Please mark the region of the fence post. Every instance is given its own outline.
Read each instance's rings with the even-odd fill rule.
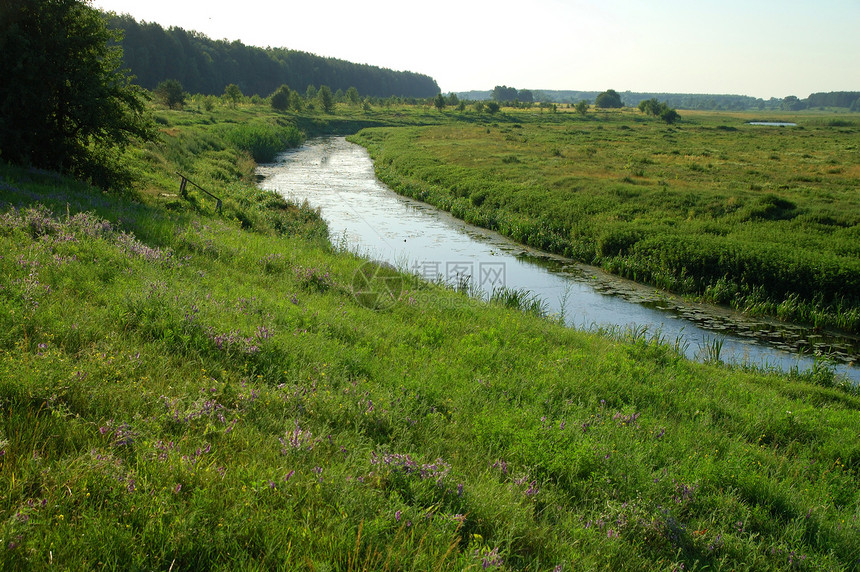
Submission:
[[[195,183],[177,171],[176,173],[181,178],[180,185],[180,193],[183,198],[187,199],[187,184],[190,183],[198,189],[206,194],[216,200],[216,212],[223,215],[222,206],[222,200],[218,197],[208,191]]]

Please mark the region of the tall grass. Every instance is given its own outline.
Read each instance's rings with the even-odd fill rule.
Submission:
[[[300,145],[303,140],[303,134],[293,125],[279,125],[261,122],[252,122],[229,127],[224,130],[224,138],[238,149],[248,152],[257,163],[268,163],[274,161],[275,157],[286,149]]]

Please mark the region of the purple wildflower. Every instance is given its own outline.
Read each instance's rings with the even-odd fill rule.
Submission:
[[[298,420],[295,420],[295,426],[293,430],[287,432],[284,438],[280,438],[280,442],[285,446],[282,449],[282,454],[287,454],[291,450],[300,450],[304,448],[311,451],[314,447],[315,441],[311,432],[300,427]]]

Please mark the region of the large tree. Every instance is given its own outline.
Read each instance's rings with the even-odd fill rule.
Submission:
[[[186,95],[180,82],[174,79],[168,79],[159,83],[154,92],[155,97],[170,108],[182,109],[184,107]]]
[[[334,99],[330,88],[326,85],[321,85],[317,93],[317,97],[318,101],[324,112],[329,113],[333,110],[334,106]]]
[[[105,188],[129,181],[116,159],[118,150],[136,138],[152,139],[156,132],[145,106],[145,92],[133,84],[121,68],[122,54],[119,34],[107,28],[104,16],[86,2],[77,0],[1,0],[0,5],[0,153],[6,161],[70,173]]]
[[[281,85],[270,97],[270,103],[272,108],[278,111],[285,111],[289,109],[291,102],[291,89],[286,85]]]
[[[519,93],[517,89],[513,87],[501,86],[496,85],[492,91],[492,99],[497,102],[502,103],[512,102],[517,99]]]
[[[596,97],[595,103],[595,107],[602,108],[619,108],[624,107],[620,96],[614,89],[610,89],[600,94]]]
[[[517,98],[521,103],[534,103],[534,95],[532,91],[527,89],[522,89],[518,91]]]

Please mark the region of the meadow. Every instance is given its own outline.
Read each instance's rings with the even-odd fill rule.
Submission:
[[[595,265],[622,276],[713,303],[729,305],[752,316],[768,316],[856,333],[860,331],[860,148],[857,144],[860,120],[825,114],[682,113],[682,122],[669,126],[632,109],[617,111],[590,111],[585,114],[508,110],[481,124],[455,118],[445,125],[368,129],[351,138],[371,151],[379,178],[397,192],[432,203],[471,223],[493,229],[520,242]],[[796,128],[748,125],[751,120],[797,121]]]
[[[243,104],[205,112],[156,110],[162,142],[129,151],[125,159],[141,180],[133,191],[104,193],[58,174],[0,165],[0,569],[137,570],[704,570],[852,570],[860,566],[860,395],[823,368],[788,375],[687,361],[670,346],[635,335],[609,337],[568,328],[510,299],[490,302],[404,276],[408,288],[375,309],[352,291],[357,271],[374,280],[381,275],[364,260],[332,245],[318,212],[253,187],[253,150],[276,140],[289,145],[316,131],[350,131],[372,124],[419,123],[425,108],[337,116],[273,114],[266,106]],[[367,141],[408,140],[425,147],[445,178],[453,171],[430,143],[453,145],[467,132],[479,136],[513,168],[535,156],[521,139],[545,140],[557,130],[501,124],[362,132]],[[190,188],[187,199],[178,195],[178,170],[224,201],[221,215],[210,197]],[[633,179],[649,180],[662,167],[654,156]],[[626,130],[609,118],[602,129],[616,132],[621,154]],[[560,142],[549,163],[574,151]],[[844,207],[832,215],[846,221],[853,211]],[[689,160],[669,154],[682,170]],[[459,166],[465,182],[472,167]]]

